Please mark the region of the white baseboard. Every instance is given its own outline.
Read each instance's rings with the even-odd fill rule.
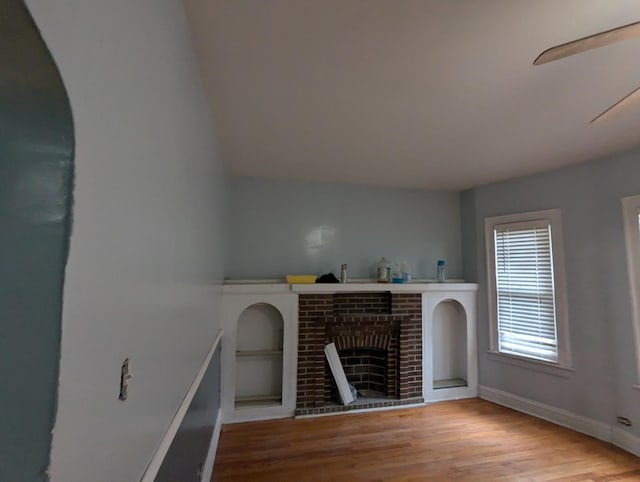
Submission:
[[[573,430],[613,444],[640,457],[640,438],[617,427],[569,412],[569,411],[511,394],[500,390],[484,386],[478,386],[478,393],[479,398],[504,406]]]
[[[640,438],[615,426],[612,430],[612,438],[611,443],[639,457],[640,457]]]
[[[209,481],[212,475],[215,459],[218,444],[222,425],[222,413],[221,409],[218,409],[216,422],[209,445],[209,448],[202,472],[201,479],[203,481]]]
[[[611,442],[611,426],[605,423],[574,414],[565,410],[521,397],[499,390],[483,386],[479,386],[479,397],[486,400],[499,404],[553,423],[594,437],[607,442]]]

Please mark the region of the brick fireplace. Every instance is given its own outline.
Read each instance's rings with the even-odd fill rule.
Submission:
[[[298,350],[297,415],[317,414],[358,409],[410,404],[422,402],[422,317],[421,294],[394,293],[382,291],[362,293],[299,294],[299,333]],[[359,391],[359,399],[353,404],[346,406],[338,404],[335,384],[324,355],[324,346],[331,341],[335,343],[348,379]]]

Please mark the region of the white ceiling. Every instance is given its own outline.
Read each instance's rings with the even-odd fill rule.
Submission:
[[[594,116],[640,85],[640,39],[630,40],[540,66],[531,65],[536,56],[548,47],[640,20],[640,0],[185,0],[212,104],[223,157],[231,174],[456,190],[585,161],[640,144],[640,104],[601,124],[588,123]]]

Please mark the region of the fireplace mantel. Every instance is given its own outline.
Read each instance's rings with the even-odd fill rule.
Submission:
[[[443,283],[429,282],[423,283],[419,282],[401,283],[397,284],[391,283],[385,283],[359,282],[340,284],[291,284],[291,291],[299,293],[311,294],[316,293],[366,292],[377,292],[381,291],[390,292],[413,293],[453,291],[475,291],[478,285],[473,283],[457,282],[453,281]]]
[[[263,292],[267,293],[286,293],[323,294],[349,292],[395,292],[410,293],[475,291],[478,287],[477,283],[469,283],[459,280],[454,280],[443,283],[424,281],[417,281],[406,283],[378,283],[370,281],[357,281],[345,283],[292,284],[282,283],[275,280],[230,280],[224,282],[223,293],[234,294]]]
[[[277,279],[267,280],[227,280],[223,287],[223,299],[225,335],[222,345],[223,378],[222,383],[223,417],[225,422],[231,422],[325,413],[324,407],[304,406],[309,391],[327,393],[323,371],[324,357],[322,349],[326,341],[335,336],[327,330],[327,323],[358,324],[353,335],[365,339],[369,336],[384,336],[382,323],[390,320],[398,325],[400,338],[392,340],[412,363],[398,372],[398,405],[477,396],[476,299],[478,284],[454,280],[444,283],[425,280],[417,280],[406,284],[377,283],[373,280],[357,280],[344,284],[289,284]],[[244,348],[238,343],[236,332],[241,315],[254,306],[263,311],[266,304],[282,314],[280,336],[282,346],[265,350],[263,346]],[[237,376],[238,363],[248,364],[264,359],[271,363],[282,362],[281,388],[262,387],[266,379],[257,368]],[[235,388],[255,384],[256,397],[251,397],[251,406],[244,407],[238,403],[247,397]],[[317,354],[310,352],[305,345],[299,354],[298,346],[310,337],[316,339],[321,349]],[[380,295],[389,300],[389,305],[368,299]],[[247,333],[252,337],[262,341],[263,335]],[[387,381],[394,367],[388,364]],[[315,374],[312,381],[305,380],[309,373]],[[342,407],[329,407],[331,411],[342,411]],[[319,361],[318,367],[310,365],[311,361]],[[411,345],[405,346],[407,340],[416,341]],[[249,358],[245,350],[253,350]],[[376,346],[367,341],[365,345]]]

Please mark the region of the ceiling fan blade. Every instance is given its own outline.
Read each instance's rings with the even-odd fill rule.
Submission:
[[[533,64],[538,65],[553,61],[589,50],[599,48],[617,42],[633,38],[640,37],[640,22],[637,22],[602,32],[550,48],[544,51],[534,60]]]
[[[635,103],[640,102],[640,87],[639,87],[633,91],[591,120],[591,123],[600,122],[606,119],[628,107]]]

